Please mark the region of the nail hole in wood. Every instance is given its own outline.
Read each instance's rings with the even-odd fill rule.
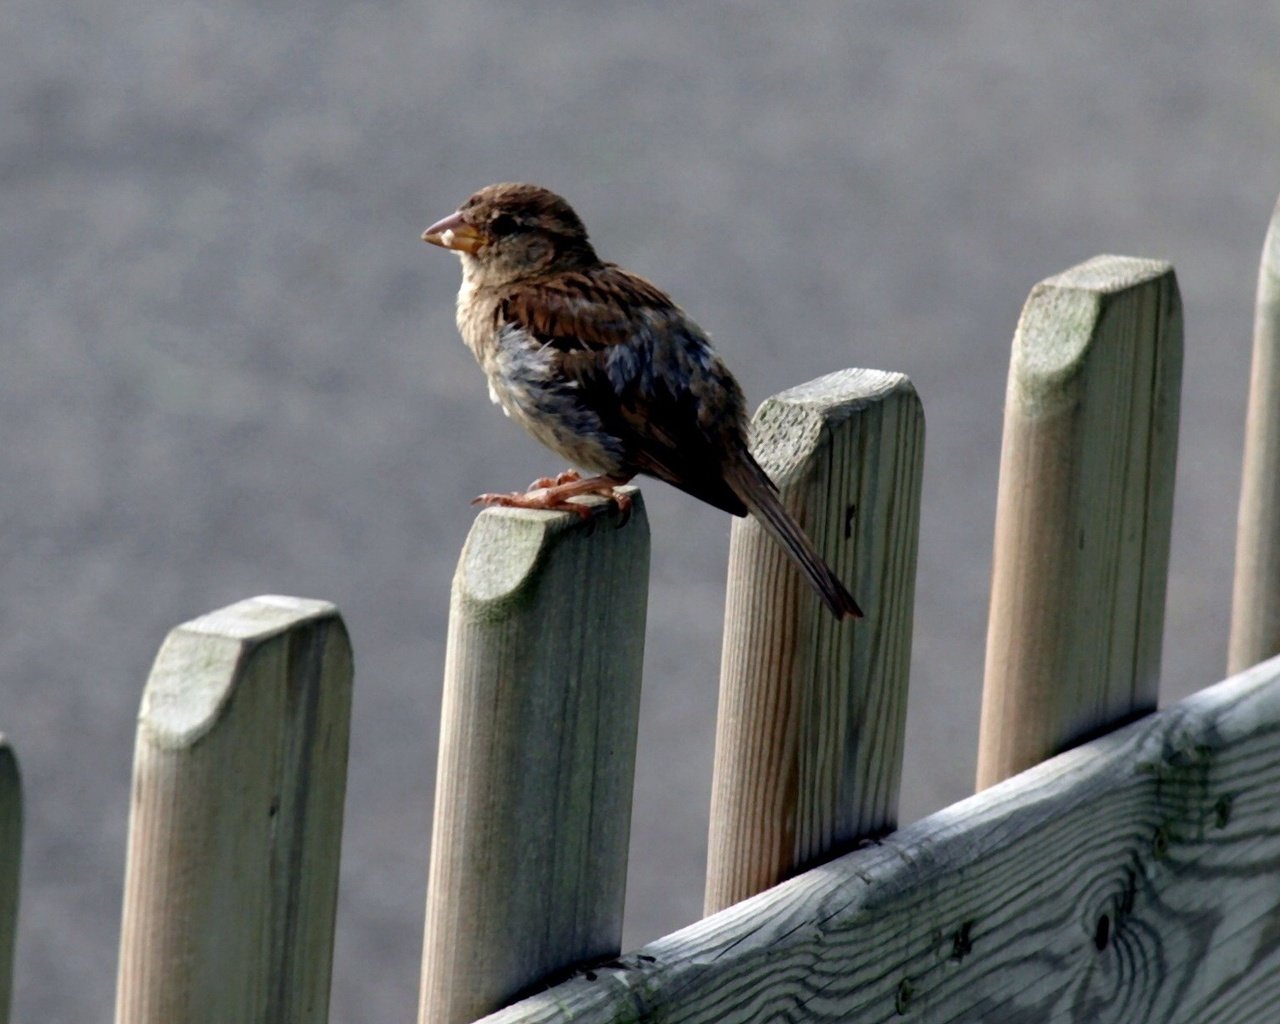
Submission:
[[[900,983],[897,990],[895,998],[895,1010],[898,1015],[904,1015],[909,1009],[913,993],[913,989],[909,979],[903,979]]]
[[[1100,952],[1106,949],[1109,944],[1111,924],[1109,916],[1103,913],[1098,919],[1093,940],[1096,949]]]
[[[972,951],[973,946],[971,933],[973,925],[973,921],[966,921],[957,929],[952,938],[952,950],[950,958],[952,961],[959,962]]]
[[[1224,795],[1218,799],[1214,806],[1214,818],[1216,827],[1220,829],[1225,828],[1230,820],[1233,802],[1233,798],[1229,795]]]

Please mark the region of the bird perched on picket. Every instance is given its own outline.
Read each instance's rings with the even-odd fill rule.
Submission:
[[[458,253],[464,274],[457,301],[458,330],[486,374],[491,399],[533,436],[567,460],[597,475],[583,478],[575,470],[535,481],[528,492],[480,495],[477,503],[586,512],[570,498],[593,493],[619,500],[614,490],[638,474],[653,476],[735,516],[754,515],[795,562],[836,618],[863,615],[857,603],[783,506],[776,487],[748,450],[746,405],[740,387],[711,346],[704,332],[663,291],[644,279],[598,258],[580,218],[563,198],[535,185],[509,183],[486,186],[422,234],[423,240]]]

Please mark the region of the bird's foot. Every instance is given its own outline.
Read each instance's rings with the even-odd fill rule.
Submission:
[[[541,477],[533,481],[526,491],[545,489],[579,481],[582,477],[577,470],[568,469],[553,477]]]
[[[535,481],[535,485],[525,492],[500,493],[487,493],[479,495],[472,503],[487,506],[497,506],[573,512],[583,519],[591,518],[591,506],[572,501],[576,496],[595,495],[604,497],[616,504],[621,516],[621,526],[629,518],[632,502],[630,495],[618,493],[615,489],[627,483],[630,477],[599,476],[582,479],[576,471],[569,470],[555,478],[543,478],[549,482],[543,486],[538,486],[542,481]]]
[[[472,500],[472,504],[493,507],[525,508],[552,511],[571,511],[585,519],[591,516],[590,506],[570,502],[553,494],[551,488],[535,488],[528,491],[507,493],[495,492],[482,493]]]

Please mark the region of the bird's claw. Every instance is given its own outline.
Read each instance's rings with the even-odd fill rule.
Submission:
[[[609,497],[615,505],[618,511],[619,517],[617,528],[621,528],[627,524],[631,516],[633,502],[630,495],[615,489]]]
[[[630,494],[620,493],[616,488],[626,481],[622,478],[596,477],[584,479],[573,469],[552,478],[540,478],[527,491],[504,493],[494,492],[478,495],[471,503],[491,507],[496,506],[572,512],[584,520],[591,518],[593,506],[570,500],[577,496],[594,495],[604,497],[616,506],[620,517],[619,526],[625,525],[631,514],[632,500]]]
[[[473,499],[471,503],[491,507],[505,507],[533,509],[547,511],[558,511],[573,512],[583,520],[591,518],[591,506],[571,501],[567,498],[556,495],[548,488],[533,488],[525,492],[495,493],[484,493]]]
[[[526,490],[530,491],[551,488],[565,484],[577,482],[582,478],[577,470],[570,469],[560,473],[554,477],[540,477],[533,481]]]

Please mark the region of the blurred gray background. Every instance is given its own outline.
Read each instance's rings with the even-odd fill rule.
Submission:
[[[497,413],[452,324],[458,262],[418,241],[420,230],[486,182],[524,178],[556,188],[577,205],[602,253],[658,281],[710,331],[752,399],[849,364],[906,371],[923,395],[929,426],[903,815],[907,821],[967,794],[973,773],[1005,367],[1018,311],[1034,282],[1102,251],[1172,259],[1179,272],[1186,312],[1185,386],[1165,655],[1164,700],[1217,680],[1223,671],[1253,293],[1259,247],[1280,182],[1280,4],[932,2],[769,4],[464,3],[7,0],[0,49],[0,209],[4,223],[0,483],[0,721],[23,761],[28,807],[16,999],[18,1021],[74,1024],[110,1019],[135,711],[152,656],[171,625],[247,595],[281,592],[337,601],[355,639],[357,677],[333,1008],[338,1023],[413,1019],[448,586],[478,491],[515,488],[560,465]],[[627,932],[629,947],[695,919],[700,907],[728,518],[656,483],[647,485],[654,558]]]

